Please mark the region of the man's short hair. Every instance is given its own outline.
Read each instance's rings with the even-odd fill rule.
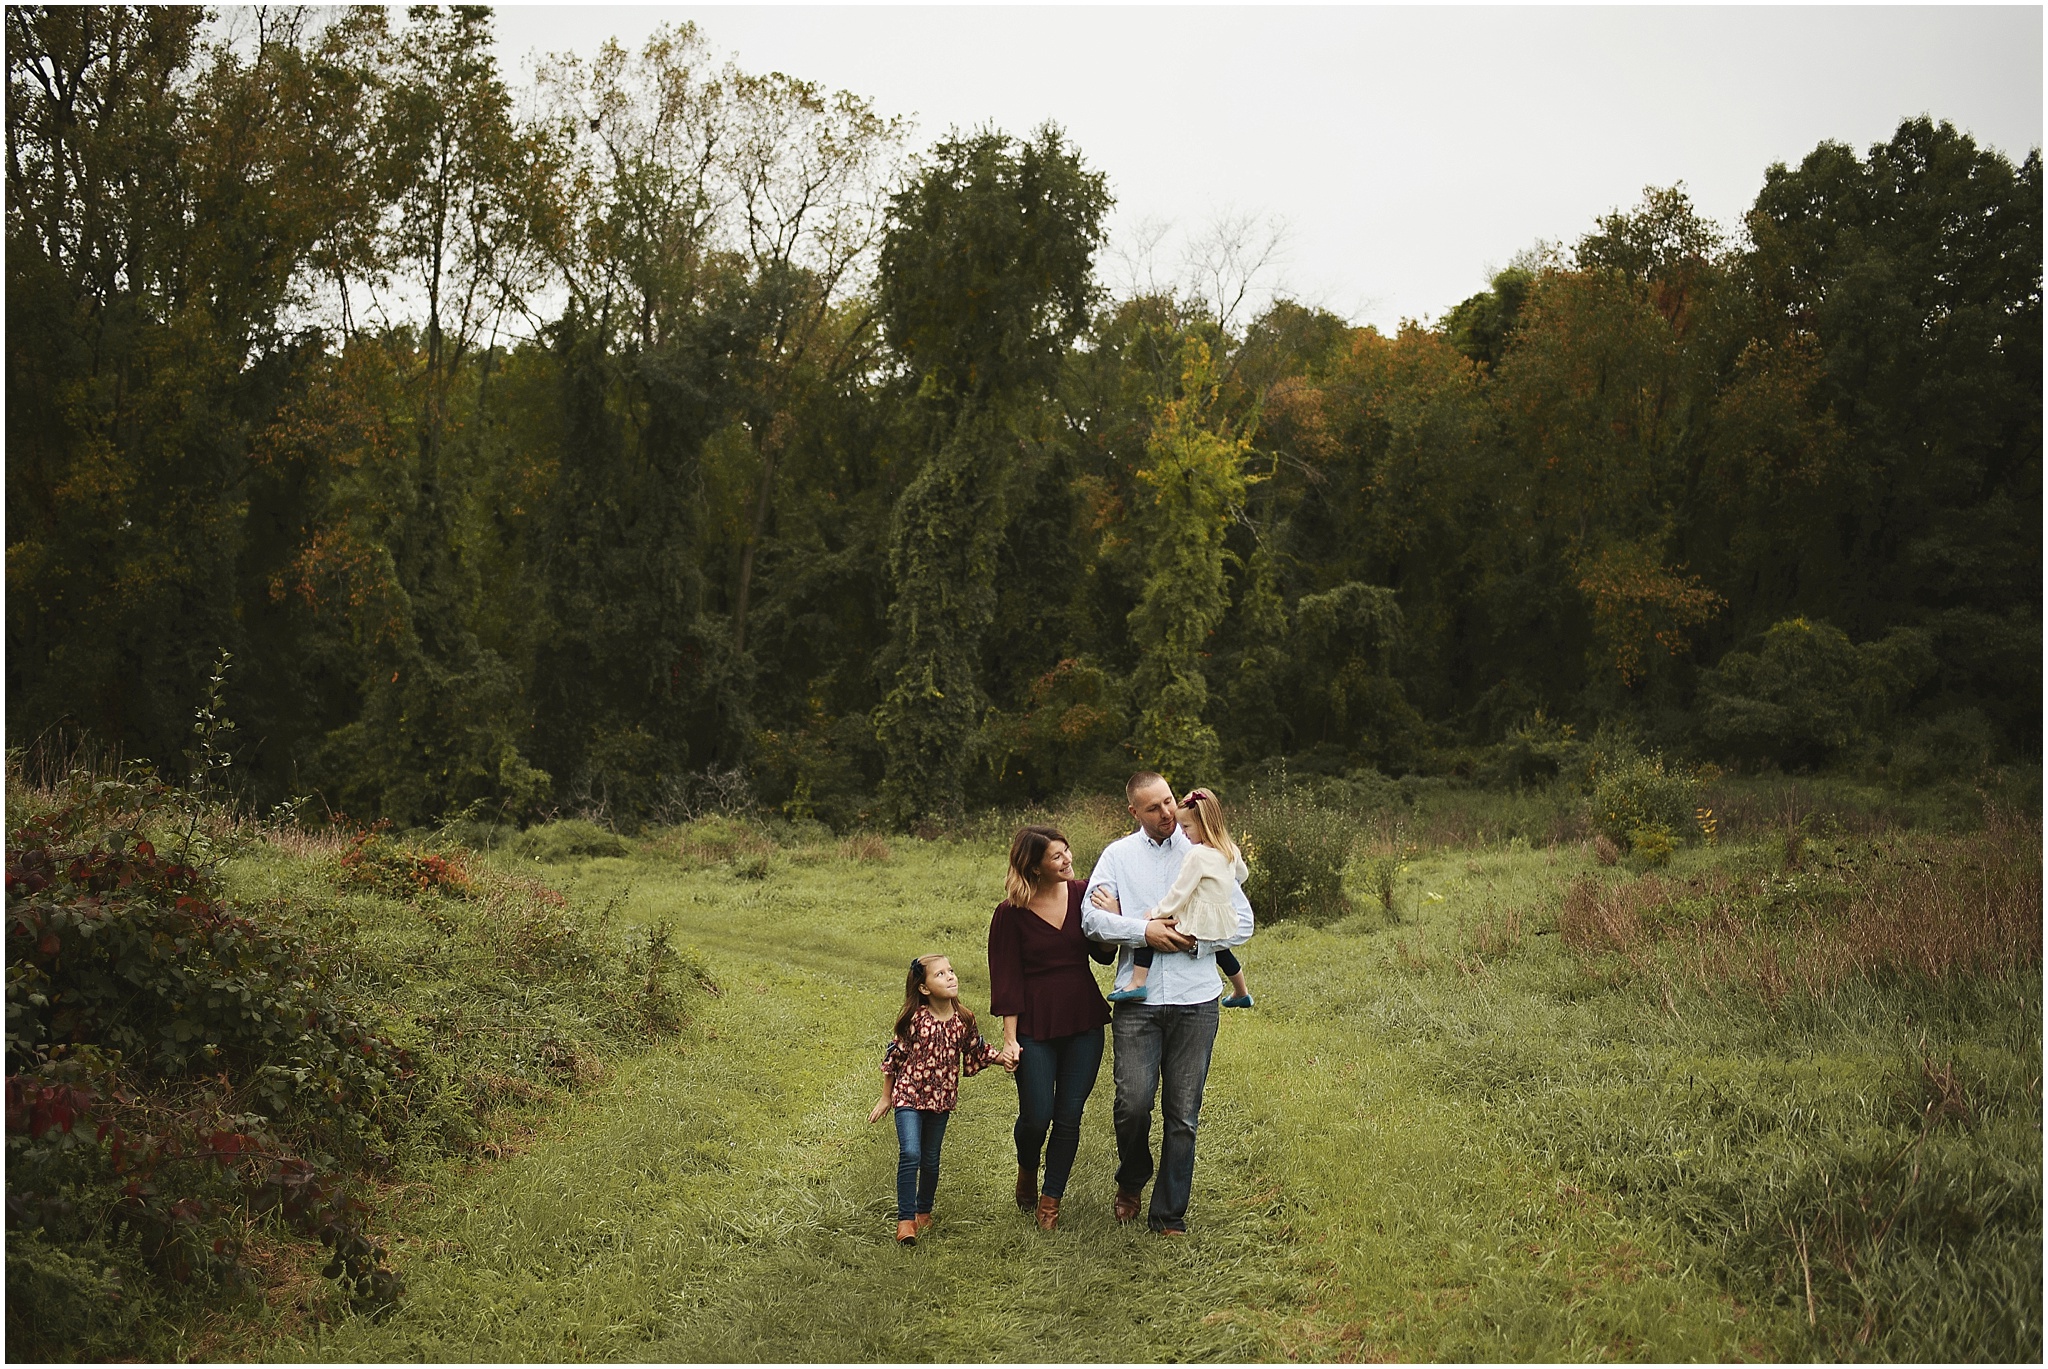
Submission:
[[[1132,775],[1128,780],[1126,786],[1127,804],[1135,806],[1135,795],[1140,789],[1155,783],[1165,783],[1164,777],[1156,772],[1150,771],[1141,771]]]

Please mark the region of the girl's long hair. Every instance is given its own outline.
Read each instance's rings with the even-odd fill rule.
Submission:
[[[1028,902],[1043,879],[1044,860],[1053,842],[1071,845],[1064,833],[1052,826],[1032,825],[1020,828],[1013,840],[1005,880],[1006,899],[1012,906],[1021,908]]]
[[[936,960],[950,958],[942,954],[926,954],[913,959],[907,972],[904,1004],[895,1023],[894,1035],[906,1048],[911,1044],[910,1023],[916,1012],[924,1003],[921,993],[929,963]],[[978,1033],[975,1017],[963,998],[956,1000],[956,1012],[964,1021],[970,1032]]]
[[[1240,851],[1230,835],[1220,801],[1207,788],[1198,788],[1191,791],[1181,806],[1193,813],[1204,835],[1205,841],[1228,859],[1234,861],[1240,859]]]

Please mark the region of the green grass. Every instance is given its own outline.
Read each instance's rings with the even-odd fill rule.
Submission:
[[[1203,1117],[1189,1240],[1169,1244],[1111,1221],[1110,1069],[1104,1062],[1058,1232],[1042,1235],[1012,1205],[1014,1089],[999,1072],[966,1081],[947,1144],[934,1231],[914,1250],[893,1244],[894,1133],[865,1121],[904,960],[926,950],[952,954],[971,1004],[987,1002],[984,930],[1001,885],[1001,843],[892,840],[888,861],[854,860],[817,845],[711,864],[651,841],[630,856],[552,864],[495,856],[632,925],[667,925],[716,981],[680,1036],[626,1056],[513,1139],[508,1159],[441,1161],[404,1177],[383,1215],[410,1291],[394,1315],[333,1320],[243,1309],[196,1330],[211,1357],[358,1360],[861,1360],[2039,1358],[2041,1269],[2039,960],[2016,981],[1849,984],[1827,1000],[1746,998],[1572,952],[1553,931],[1565,882],[1585,872],[1619,883],[1578,846],[1449,848],[1413,858],[1397,879],[1397,923],[1361,912],[1329,926],[1269,925],[1245,952],[1258,1009],[1225,1013]],[[1951,1065],[1970,1095],[1969,1119],[1928,1127],[1912,1108],[1927,1060]],[[1670,878],[1765,868],[1761,846],[1681,851]],[[1892,1197],[1905,1215],[1871,1253],[1841,1214]]]

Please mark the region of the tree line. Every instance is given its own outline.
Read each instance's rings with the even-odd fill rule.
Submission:
[[[1384,333],[1284,298],[1245,323],[1187,291],[1111,294],[1095,278],[1111,187],[1059,130],[955,132],[912,155],[902,128],[854,95],[715,62],[694,26],[664,28],[641,49],[548,60],[516,91],[493,62],[488,9],[249,11],[222,25],[188,9],[12,6],[7,12],[7,732],[13,747],[68,729],[175,769],[220,651],[245,796],[418,825],[463,812],[512,821],[583,811],[626,827],[673,819],[739,786],[790,817],[907,825],[1117,782],[1136,764],[1186,776],[1443,774],[1505,784],[1541,779],[1569,739],[1604,728],[1724,766],[1858,766],[1906,782],[2039,755],[2042,189],[2038,148],[2017,165],[1946,123],[1915,117],[1863,153],[1833,141],[1773,168],[1736,233],[1704,220],[1677,187],[1596,219],[1575,245],[1534,248],[1439,320]]]

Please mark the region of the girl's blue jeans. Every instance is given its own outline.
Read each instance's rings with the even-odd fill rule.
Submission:
[[[893,1110],[899,1143],[899,1160],[897,1180],[899,1220],[911,1220],[918,1215],[931,1213],[937,1184],[942,1144],[950,1113],[899,1107]]]

